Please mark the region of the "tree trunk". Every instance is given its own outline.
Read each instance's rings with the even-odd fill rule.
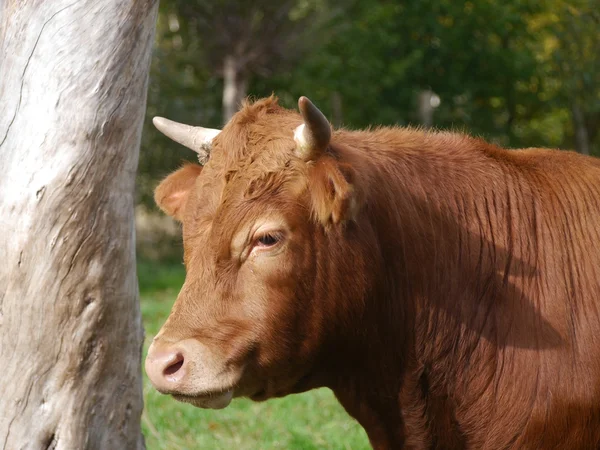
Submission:
[[[332,123],[335,128],[341,128],[343,124],[343,119],[342,96],[338,91],[334,91],[331,95],[332,119]]]
[[[423,90],[419,92],[418,105],[418,114],[420,123],[426,127],[431,127],[433,123],[433,117],[435,108],[432,99],[434,95],[431,90]]]
[[[577,151],[583,154],[588,155],[590,154],[590,140],[588,131],[586,126],[584,114],[579,105],[575,104],[572,107],[572,115],[575,138],[575,146]]]
[[[238,109],[242,101],[247,95],[248,82],[247,77],[244,71],[239,69],[235,56],[227,55],[224,60],[223,72],[224,78],[223,103],[223,125],[228,122]]]
[[[138,298],[134,248],[133,195],[157,8],[157,0],[6,0],[0,3],[0,218],[2,225],[0,250],[0,449],[140,449],[145,447],[139,424],[142,409],[141,352],[143,333]]]

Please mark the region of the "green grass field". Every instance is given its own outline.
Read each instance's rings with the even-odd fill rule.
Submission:
[[[142,425],[148,450],[204,449],[245,450],[288,449],[292,450],[333,449],[370,449],[367,438],[361,427],[347,415],[329,390],[321,389],[298,395],[256,403],[243,399],[235,399],[227,409],[215,411],[203,410],[177,402],[168,396],[161,395],[153,389],[144,372],[144,398],[145,406],[142,418]],[[142,311],[146,335],[144,346],[144,359],[149,344],[168,315],[173,302],[184,279],[183,265],[158,265],[141,261],[138,265]]]

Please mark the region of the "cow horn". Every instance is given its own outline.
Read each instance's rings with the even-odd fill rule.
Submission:
[[[298,101],[298,106],[304,121],[304,123],[297,127],[294,132],[294,138],[297,144],[297,155],[304,159],[309,160],[315,158],[319,154],[326,149],[329,144],[331,137],[331,127],[328,121],[321,111],[305,96],[301,96]]]
[[[196,127],[176,122],[170,120],[162,117],[153,117],[153,123],[158,130],[173,140],[198,153],[198,158],[201,164],[207,163],[210,153],[212,140],[221,130],[200,127]]]

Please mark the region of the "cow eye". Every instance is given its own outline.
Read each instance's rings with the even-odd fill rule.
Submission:
[[[257,244],[260,246],[264,247],[268,247],[272,246],[276,244],[280,241],[281,237],[277,234],[273,233],[268,233],[261,236],[257,239]]]

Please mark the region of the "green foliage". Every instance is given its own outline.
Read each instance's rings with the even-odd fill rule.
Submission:
[[[179,121],[220,128],[222,88],[221,65],[225,53],[235,54],[249,74],[249,94],[254,97],[277,94],[284,105],[295,108],[299,95],[308,95],[335,123],[354,128],[382,124],[417,124],[421,121],[417,107],[420,92],[431,89],[442,101],[434,112],[434,126],[468,131],[511,147],[538,146],[576,148],[574,110],[580,109],[592,152],[599,152],[600,107],[599,32],[600,20],[596,0],[474,0],[459,2],[449,0],[425,1],[345,0],[337,3],[325,0],[289,0],[285,2],[226,0],[164,0],[161,5],[149,95],[148,110],[138,182],[140,199],[151,206],[151,191],[157,178],[169,172],[185,158],[193,160],[194,154],[158,135],[149,122],[152,115],[163,115]]]
[[[547,77],[553,81],[554,91],[551,100],[554,106],[571,111],[574,127],[580,119],[588,135],[590,145],[598,152],[599,148],[600,114],[600,6],[596,0],[554,0],[548,10],[541,18],[543,37],[541,41],[544,45],[542,51],[545,58],[545,66]],[[582,145],[577,141],[571,144],[575,147]],[[576,130],[569,129],[568,133],[576,133]]]
[[[186,404],[177,402],[168,396],[160,394],[152,387],[144,372],[144,408],[142,424],[148,450],[205,449],[241,449],[248,450],[287,449],[291,450],[328,449],[369,449],[367,437],[361,427],[347,415],[329,390],[322,389],[260,403],[254,403],[245,399],[237,399],[226,409],[215,411],[198,409]],[[184,279],[183,265],[159,265],[142,261],[138,265],[138,276],[140,284],[142,312],[146,335],[143,358],[152,339],[166,319]]]

